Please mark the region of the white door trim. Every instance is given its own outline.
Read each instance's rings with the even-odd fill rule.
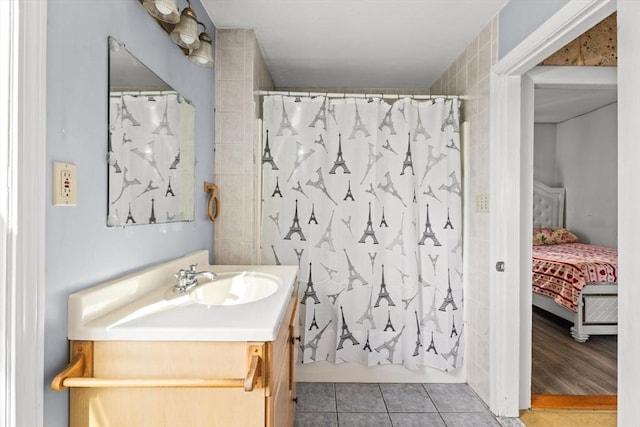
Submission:
[[[0,3],[0,56],[0,80],[3,96],[0,108],[3,116],[0,120],[1,177],[0,226],[0,313],[0,341],[1,345],[0,364],[2,371],[0,414],[0,424],[8,427],[23,426],[41,427],[43,423],[44,295],[45,194],[46,148],[46,77],[47,3],[42,1],[19,0]]]
[[[640,79],[637,72],[640,67],[640,55],[638,51],[638,41],[640,37],[640,3],[636,0],[618,0],[618,193],[618,269],[619,294],[618,301],[618,426],[636,426],[640,417],[640,406],[638,402],[640,387],[638,360],[640,353],[640,311],[637,306],[640,301],[640,289],[637,285],[640,269],[638,258],[640,251],[640,228],[638,224],[640,213],[640,200],[638,196],[638,184],[640,180],[640,169],[637,162],[640,157],[640,145],[637,140],[640,133],[640,120],[638,120],[640,109]]]
[[[529,106],[522,106],[523,97],[532,92],[533,84],[525,74],[541,61],[616,10],[616,0],[572,0],[496,64],[491,71],[491,120],[490,187],[491,200],[490,213],[490,381],[490,408],[498,416],[518,417],[520,408],[530,407],[530,333],[531,301],[529,288],[522,290],[523,278],[530,274],[530,241],[521,237],[530,234],[532,194],[531,154],[533,149],[532,125],[523,120],[530,115]],[[504,272],[498,272],[494,264],[504,262]]]

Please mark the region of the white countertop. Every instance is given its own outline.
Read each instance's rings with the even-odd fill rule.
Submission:
[[[75,340],[102,341],[106,340],[149,341],[273,341],[297,283],[297,266],[207,265],[208,255],[205,250],[119,278],[69,295],[68,316],[68,339]],[[164,296],[175,284],[173,273],[194,263],[199,264],[197,269],[219,273],[232,272],[258,272],[275,276],[282,282],[275,293],[263,299],[240,305],[224,306],[207,306],[192,302],[188,294],[180,295],[165,300]]]

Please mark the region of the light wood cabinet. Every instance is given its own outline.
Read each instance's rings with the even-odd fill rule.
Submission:
[[[293,426],[293,419],[295,412],[295,355],[297,346],[295,339],[298,336],[294,334],[296,322],[296,312],[297,304],[293,306],[292,320],[286,328],[282,327],[276,340],[273,344],[273,376],[268,380],[272,388],[267,405],[267,421],[266,425],[275,427],[286,426]]]
[[[293,426],[295,411],[295,369],[297,342],[297,299],[292,296],[274,341],[262,342],[146,341],[71,341],[71,364],[54,379],[52,387],[58,390],[70,388],[70,427],[80,427],[239,426],[245,427],[256,426],[278,427]]]

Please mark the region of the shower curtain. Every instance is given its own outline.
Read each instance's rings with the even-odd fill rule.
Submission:
[[[356,362],[369,365],[400,364],[413,370],[425,365],[448,371],[461,367],[463,357],[462,225],[460,140],[458,100],[435,99],[421,102],[405,98],[390,105],[379,99],[330,99],[325,97],[303,98],[269,96],[264,98],[262,167],[263,193],[261,236],[262,262],[268,264],[291,264],[299,266],[298,285],[301,341],[299,354],[302,362],[327,361],[335,363]]]

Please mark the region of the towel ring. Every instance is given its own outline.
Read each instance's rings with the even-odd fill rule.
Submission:
[[[220,203],[218,195],[218,189],[216,185],[208,182],[204,182],[204,191],[209,193],[208,205],[207,206],[207,211],[209,219],[213,222],[218,218],[220,210]]]

